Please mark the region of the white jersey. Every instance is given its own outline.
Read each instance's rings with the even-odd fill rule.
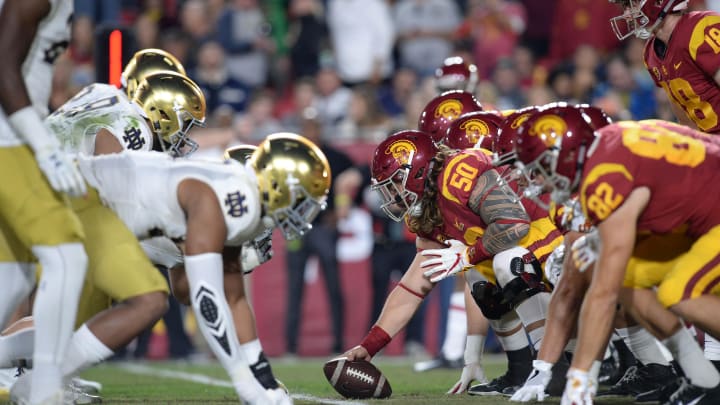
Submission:
[[[102,129],[109,130],[125,150],[144,151],[152,150],[153,142],[152,133],[145,119],[145,113],[139,106],[128,99],[124,92],[112,85],[97,83],[85,87],[45,120],[52,132],[56,134],[66,152],[73,154],[94,155],[96,134]]]
[[[237,246],[256,237],[266,229],[261,218],[260,198],[254,171],[231,159],[225,162],[216,162],[176,159],[159,152],[125,152],[100,156],[78,156],[81,172],[90,185],[97,189],[104,202],[123,220],[126,225],[139,239],[143,239],[158,231],[172,239],[184,239],[186,235],[186,220],[177,198],[177,187],[184,179],[196,179],[209,185],[214,191],[222,208],[227,229],[226,246]]]
[[[69,43],[70,35],[70,22],[73,11],[73,0],[49,0],[51,7],[49,14],[40,22],[37,31],[22,67],[23,77],[32,105],[42,117],[47,116],[50,95],[54,61],[65,51]],[[0,147],[11,147],[20,145],[25,143],[24,139],[13,131],[4,112],[0,107]],[[0,0],[0,8],[4,4],[4,0]]]

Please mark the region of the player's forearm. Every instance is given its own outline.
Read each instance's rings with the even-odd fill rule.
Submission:
[[[567,343],[571,337],[574,327],[577,323],[578,315],[584,289],[574,288],[566,282],[564,274],[560,282],[553,293],[548,309],[548,314],[546,318],[545,333],[537,358],[550,363],[556,363],[562,354]]]
[[[605,348],[613,323],[617,302],[617,297],[606,293],[596,286],[591,286],[584,300],[580,313],[580,318],[578,324],[578,343],[576,351],[573,357],[572,367],[585,371],[589,370],[593,362]]]
[[[521,218],[517,218],[510,220],[501,220],[488,225],[482,239],[482,243],[486,251],[491,254],[495,254],[516,246],[529,232],[530,226],[528,222]]]

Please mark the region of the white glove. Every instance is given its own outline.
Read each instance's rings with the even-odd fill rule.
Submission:
[[[587,372],[572,368],[568,372],[566,386],[561,401],[561,405],[593,405],[592,392],[592,382]]]
[[[545,264],[545,273],[547,278],[549,282],[555,286],[557,285],[562,274],[563,265],[565,256],[565,245],[560,243],[550,254],[547,258]]]
[[[37,164],[48,180],[54,190],[67,193],[72,196],[81,196],[87,193],[86,186],[83,178],[72,160],[61,151],[60,143],[44,124],[40,116],[32,106],[26,106],[7,117],[12,128],[24,139],[34,152]]]
[[[273,255],[272,244],[272,229],[268,229],[251,241],[244,243],[241,248],[241,264],[244,274],[250,274],[255,268],[271,259]]]
[[[420,254],[428,258],[420,264],[423,269],[430,268],[423,273],[431,282],[436,283],[459,272],[463,271],[472,266],[468,263],[467,246],[463,243],[456,240],[448,240],[449,245],[447,248],[423,250]]]
[[[583,272],[587,270],[596,260],[598,256],[599,246],[599,235],[597,229],[584,235],[576,240],[571,246],[573,262],[578,271]]]
[[[553,364],[540,360],[533,360],[533,369],[523,386],[514,393],[510,399],[510,401],[520,402],[539,401],[543,401],[547,395],[545,391],[551,379],[552,375],[551,371]]]
[[[64,192],[76,197],[85,195],[87,191],[84,179],[71,159],[58,148],[51,148],[40,150],[35,152],[35,158],[40,169],[45,175],[53,189],[59,192]]]
[[[488,382],[481,364],[475,362],[473,363],[465,364],[459,381],[455,383],[453,387],[446,394],[462,394],[466,392],[470,384],[474,381],[482,384]]]

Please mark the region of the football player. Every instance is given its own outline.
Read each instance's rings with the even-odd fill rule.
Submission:
[[[584,294],[592,276],[592,270],[584,271],[596,258],[594,233],[587,235],[593,228],[588,224],[580,208],[580,204],[576,197],[561,204],[551,204],[550,216],[565,235],[565,243],[556,249],[546,263],[545,272],[554,289],[548,310],[545,335],[536,359],[533,363],[534,370],[522,388],[512,395],[511,401],[525,402],[544,399],[556,363],[561,359],[567,344],[569,349],[573,348],[575,342],[570,342]],[[606,393],[616,395],[635,395],[654,389],[676,378],[653,337],[645,329],[632,324],[617,330],[640,362],[642,370],[630,381],[622,380]],[[602,110],[588,105],[579,105],[580,111],[587,115],[593,128],[598,129],[612,122]],[[514,128],[507,126],[502,129],[500,137],[511,137],[516,139],[519,126]],[[593,369],[596,378],[601,362],[596,362]],[[615,326],[625,318],[619,311]],[[543,108],[566,105],[562,103],[554,103]],[[583,262],[579,267],[575,262]],[[571,246],[575,247],[571,252]],[[583,239],[576,243],[579,238]]]
[[[270,227],[277,226],[287,239],[299,237],[310,228],[312,220],[323,209],[330,182],[330,172],[326,158],[316,146],[298,135],[290,134],[275,134],[267,137],[259,146],[246,167],[231,159],[222,163],[175,160],[164,154],[138,152],[79,158],[82,173],[112,210],[119,216],[138,238],[146,238],[153,232],[160,232],[166,237],[184,242],[184,268],[193,310],[202,333],[215,355],[229,374],[238,395],[247,402],[260,404],[290,401],[286,394],[277,390],[266,390],[253,376],[244,351],[240,346],[234,321],[224,291],[222,254],[225,246],[237,246],[256,237]],[[245,289],[240,276],[236,281],[238,294]]]
[[[720,57],[720,38],[716,34],[720,26],[720,14],[710,11],[687,12],[688,0],[610,0],[623,7],[623,14],[610,20],[612,28],[620,41],[633,35],[646,41],[644,56],[645,64],[656,85],[664,90],[670,101],[674,113],[680,122],[708,133],[720,133]]]
[[[0,322],[4,324],[22,297],[26,296],[34,285],[34,268],[29,264],[37,258],[43,270],[33,309],[39,331],[35,338],[33,359],[37,369],[32,378],[33,390],[29,398],[23,398],[30,403],[61,403],[63,394],[61,372],[62,361],[72,333],[79,296],[88,260],[83,245],[85,235],[78,219],[67,204],[62,193],[81,195],[86,193],[85,183],[68,157],[63,154],[58,141],[41,122],[47,112],[54,61],[68,46],[70,35],[69,21],[73,11],[72,0],[0,0],[0,52],[5,60],[0,67],[0,159],[6,177],[0,192],[0,225],[6,244],[6,257],[1,257],[4,290],[0,302]]]
[[[720,268],[716,264],[720,253],[716,239],[720,218],[713,198],[697,200],[718,177],[716,168],[720,160],[720,143],[709,136],[682,126],[662,121],[618,122],[595,131],[578,108],[550,108],[534,115],[519,128],[516,146],[517,155],[527,173],[539,174],[544,185],[553,189],[553,196],[560,202],[576,191],[586,218],[598,228],[600,249],[592,280],[580,311],[578,341],[562,403],[592,404],[592,387],[588,370],[607,342],[617,303],[621,301],[632,316],[666,345],[685,373],[672,397],[685,403],[717,403],[718,397],[714,389],[720,381],[720,374],[703,356],[697,345],[679,320],[678,316],[716,337],[720,335],[720,324],[712,311],[720,309]],[[632,252],[649,236],[661,236],[665,246],[640,254]],[[641,264],[627,265],[632,254],[642,260]]]
[[[529,332],[534,343],[541,341],[544,318],[543,308],[548,298],[539,268],[540,262],[563,239],[549,221],[533,223],[513,190],[501,181],[489,157],[480,150],[455,151],[443,146],[436,146],[428,134],[418,131],[402,131],[389,137],[376,148],[372,166],[374,189],[380,192],[384,201],[383,208],[387,215],[396,220],[406,219],[411,230],[417,235],[418,253],[396,289],[389,295],[382,313],[375,325],[359,345],[345,353],[351,359],[371,359],[404,325],[436,282],[454,274],[477,266],[477,271],[469,271],[465,275],[472,288],[472,296],[499,336],[510,361],[508,373],[488,384],[473,387],[478,395],[497,395],[507,388],[520,385],[529,372],[531,355],[523,325]],[[510,272],[511,265],[517,274],[524,274],[523,279]],[[503,297],[499,288],[511,293]]]
[[[435,86],[438,92],[441,93],[452,90],[460,90],[474,94],[478,81],[478,75],[476,65],[466,62],[461,56],[453,56],[445,59],[442,66],[436,69],[435,74]]]

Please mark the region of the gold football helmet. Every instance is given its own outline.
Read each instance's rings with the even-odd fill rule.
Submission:
[[[145,77],[158,72],[169,71],[177,73],[185,76],[186,72],[181,63],[171,54],[161,49],[148,48],[137,51],[130,60],[121,74],[121,83],[129,98],[133,98],[135,91]]]
[[[194,126],[204,126],[206,107],[205,98],[200,88],[190,79],[182,75],[171,72],[163,72],[147,76],[139,85],[132,100],[143,109],[150,123],[151,130],[156,134],[164,151],[176,157],[186,156],[197,150],[198,144],[187,136],[187,132]]]
[[[244,164],[251,156],[257,149],[257,146],[246,144],[235,146],[226,149],[224,153],[224,160],[232,159],[236,160]]]
[[[251,156],[251,163],[256,172],[264,214],[271,217],[287,240],[298,238],[312,228],[311,223],[326,206],[326,200],[331,182],[331,174],[328,162],[323,152],[314,144],[302,136],[291,133],[277,133],[268,136]]]

